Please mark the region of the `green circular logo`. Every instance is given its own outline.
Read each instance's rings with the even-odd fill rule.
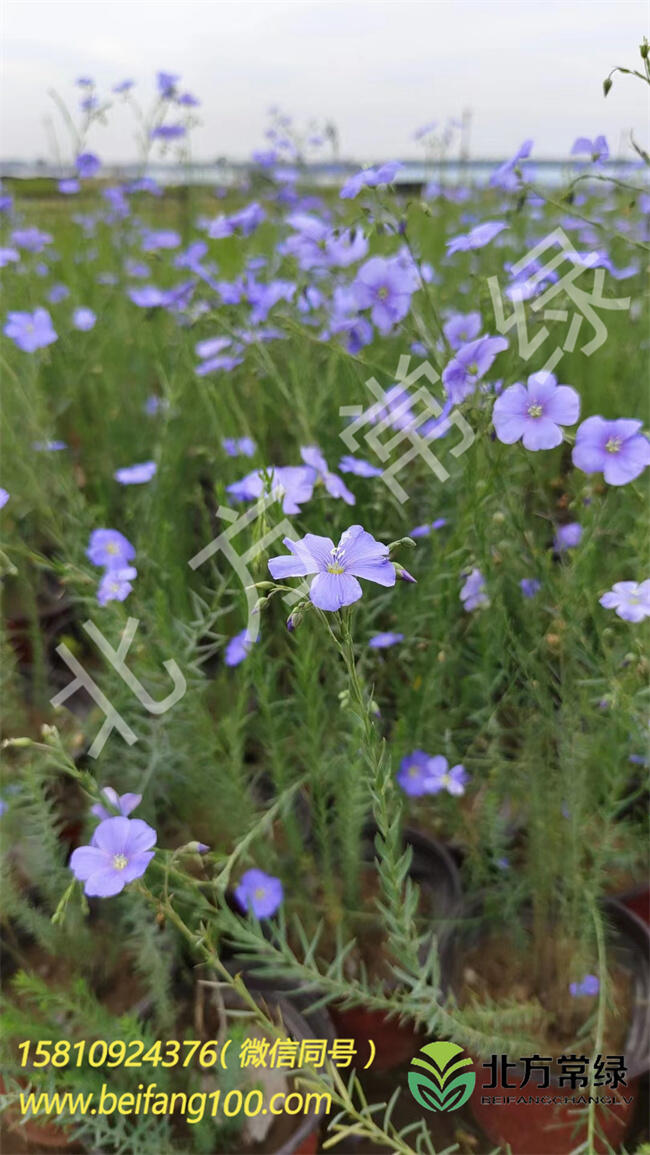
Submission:
[[[473,1069],[468,1070],[464,1069],[472,1066],[472,1060],[464,1055],[462,1048],[453,1043],[443,1041],[426,1044],[412,1060],[408,1074],[408,1085],[412,1095],[418,1104],[429,1111],[452,1111],[458,1109],[470,1098],[476,1084],[476,1075]]]

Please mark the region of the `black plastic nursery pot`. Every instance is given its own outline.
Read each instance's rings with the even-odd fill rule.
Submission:
[[[436,936],[442,958],[447,948],[453,919],[460,909],[461,886],[459,873],[451,855],[441,843],[413,829],[405,828],[403,835],[404,845],[412,848],[412,860],[409,872],[410,878],[418,885],[427,905],[432,924],[431,935],[423,948],[423,960],[427,953],[432,936]],[[386,1071],[397,1067],[411,1058],[426,1039],[421,1031],[408,1023],[400,1024],[396,1018],[388,1018],[384,1013],[360,1006],[343,1008],[332,1005],[330,1013],[339,1036],[355,1039],[361,1055],[369,1055],[371,1039],[376,1051],[372,1070]],[[366,857],[369,862],[375,857],[374,840],[378,828],[370,824],[365,831],[367,839]]]
[[[337,1037],[327,1009],[321,1007],[312,1009],[314,994],[283,986],[282,980],[264,978],[250,974],[230,964],[229,969],[243,980],[248,991],[258,1003],[263,1004],[276,1023],[279,1017],[286,1030],[286,1036],[299,1043],[305,1040],[324,1040],[329,1044]],[[275,1132],[270,1135],[271,1145],[267,1142],[263,1146],[255,1144],[240,1155],[257,1155],[263,1151],[269,1155],[314,1155],[318,1151],[321,1125],[325,1116],[325,1106],[320,1104],[317,1109],[306,1115],[297,1115],[291,1119],[291,1129],[285,1126],[284,1133],[277,1136],[277,1142],[274,1146]],[[228,990],[223,992],[225,1007],[242,1005],[236,992]]]
[[[525,1067],[519,1063],[509,1068],[504,1081],[497,1065],[495,1080],[491,1066],[483,1067],[483,1059],[475,1058],[476,1085],[469,1102],[473,1116],[491,1142],[507,1149],[514,1155],[568,1155],[587,1137],[582,1105],[520,1101],[526,1099],[579,1096],[589,1097],[589,1087],[572,1090],[559,1083],[558,1075],[551,1071],[549,1088],[540,1091],[534,1076],[524,1089],[519,1089],[525,1077]],[[615,1099],[612,1105],[597,1105],[595,1151],[616,1150],[624,1142],[634,1119],[641,1076],[650,1070],[650,928],[618,900],[607,898],[602,907],[611,931],[609,956],[618,968],[627,972],[631,979],[632,1003],[624,1049],[625,1083],[614,1092],[609,1086],[597,1088],[595,1093]],[[474,906],[467,926],[460,925],[452,941],[450,980],[451,989],[458,992],[461,988],[464,959],[469,948],[481,942],[482,934],[479,910]]]

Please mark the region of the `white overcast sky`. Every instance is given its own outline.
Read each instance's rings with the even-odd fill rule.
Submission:
[[[619,77],[606,101],[602,94],[602,79],[615,64],[637,67],[640,38],[648,34],[649,4],[641,0],[305,0],[1,0],[2,49],[0,157],[29,159],[50,155],[44,118],[53,110],[47,92],[54,87],[73,104],[80,97],[73,80],[84,73],[94,77],[103,92],[125,77],[134,78],[140,97],[150,100],[157,68],[181,74],[186,86],[201,99],[201,125],[194,138],[194,154],[205,161],[221,155],[243,158],[262,144],[268,106],[278,104],[300,123],[312,117],[331,118],[339,128],[342,156],[363,159],[419,155],[411,134],[421,123],[459,115],[463,108],[473,109],[471,155],[498,158],[511,155],[525,137],[534,137],[538,156],[565,156],[576,136],[604,132],[615,151],[631,128],[640,142],[648,142],[647,88],[631,77]],[[131,124],[121,108],[108,128],[97,127],[90,143],[107,161],[135,158]]]

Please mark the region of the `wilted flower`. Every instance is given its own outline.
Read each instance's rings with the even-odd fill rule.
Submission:
[[[25,312],[10,312],[3,331],[21,350],[30,353],[51,344],[57,340],[58,336],[53,326],[49,312],[42,308],[37,308],[33,314]]]
[[[142,799],[142,794],[126,793],[122,795],[118,795],[114,788],[107,786],[102,789],[101,793],[103,797],[109,804],[113,808],[112,811],[100,803],[94,804],[91,808],[91,813],[101,819],[108,819],[114,816],[114,811],[117,810],[119,814],[124,817],[128,816],[134,808],[138,806]]]
[[[152,848],[156,841],[156,831],[142,820],[118,816],[101,821],[93,835],[90,845],[77,848],[71,856],[69,865],[76,878],[84,882],[84,892],[89,896],[109,897],[120,893],[127,884],[142,876],[154,855]]]
[[[610,609],[615,609],[617,616],[629,622],[639,622],[650,616],[650,578],[639,583],[631,581],[618,582],[613,585],[612,589],[603,595],[599,600],[601,606]]]
[[[460,591],[460,598],[463,603],[465,610],[470,611],[489,604],[489,599],[485,587],[485,580],[481,572],[478,568],[474,568],[467,577]]]
[[[122,485],[142,484],[151,480],[154,476],[157,470],[157,464],[153,461],[146,462],[118,469],[114,474],[114,478]]]
[[[587,474],[603,472],[606,483],[616,486],[624,485],[638,477],[650,462],[650,442],[641,432],[642,422],[631,419],[606,420],[600,416],[593,416],[582,422],[577,431],[572,457],[574,465]]]
[[[91,533],[86,555],[94,565],[103,566],[109,569],[123,569],[135,556],[135,549],[125,536],[115,529],[97,529]]]
[[[525,448],[532,451],[554,448],[564,440],[561,426],[574,424],[578,420],[580,411],[580,396],[571,386],[558,385],[554,375],[546,370],[529,375],[527,386],[517,383],[507,388],[496,400],[493,412],[493,420],[498,439],[506,444],[512,444],[521,438]]]
[[[335,547],[331,539],[311,534],[298,541],[285,537],[284,543],[292,556],[282,556],[271,559],[267,565],[273,578],[281,581],[289,577],[316,575],[310,586],[309,598],[318,608],[332,612],[355,602],[362,597],[362,589],[356,578],[362,578],[387,587],[394,586],[396,579],[395,567],[389,560],[388,547],[378,542],[358,524],[343,532],[339,545]]]
[[[244,873],[234,891],[235,898],[243,911],[251,911],[258,918],[271,917],[283,902],[283,888],[281,880],[253,867]]]

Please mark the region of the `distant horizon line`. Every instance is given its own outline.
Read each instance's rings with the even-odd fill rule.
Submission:
[[[187,168],[193,169],[227,167],[237,169],[255,169],[266,168],[253,160],[220,155],[212,159],[191,158],[190,162],[161,159],[147,161],[145,169],[163,169],[167,170]],[[511,158],[501,156],[472,156],[428,159],[420,157],[399,157],[393,158],[406,167],[425,169],[478,165],[498,167]],[[362,161],[351,159],[329,160],[279,161],[267,167],[270,169],[302,168],[314,171],[331,171],[341,173],[356,172],[371,165],[386,162],[382,160]],[[0,157],[0,169],[27,167],[43,170],[44,175],[58,176],[63,172],[68,173],[74,169],[74,164],[64,164],[39,157],[32,158]],[[555,155],[527,158],[525,164],[530,165],[587,167],[590,162],[571,156]],[[611,157],[598,163],[598,169],[618,167],[622,165],[645,168],[643,160],[633,153],[625,156]],[[108,170],[142,170],[142,162],[135,160],[113,160],[102,162],[102,167]]]

